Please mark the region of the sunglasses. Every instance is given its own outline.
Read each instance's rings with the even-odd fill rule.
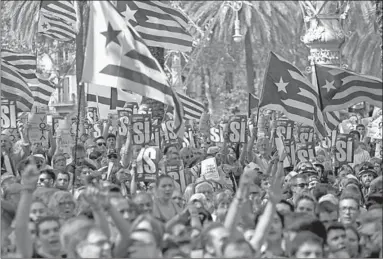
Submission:
[[[99,146],[106,146],[106,143],[104,142],[100,142],[96,144]]]
[[[49,181],[51,179],[49,178],[39,178],[38,181],[41,182]]]

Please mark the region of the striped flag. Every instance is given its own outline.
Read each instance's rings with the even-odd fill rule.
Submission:
[[[32,94],[24,77],[19,74],[14,66],[7,62],[1,59],[1,95],[6,99],[11,100],[15,100],[18,112],[30,111],[33,105],[34,99]]]
[[[75,28],[77,19],[73,1],[42,1],[41,6],[39,19],[38,26],[38,32],[48,37],[61,41],[70,41],[76,38],[76,32]]]
[[[186,29],[188,26],[188,19],[181,13],[172,7],[164,1],[117,1],[116,8],[125,17],[125,21],[129,23],[140,35],[148,46],[176,50],[183,52],[190,52],[192,49],[192,38]]]
[[[191,120],[199,120],[201,117],[205,109],[205,106],[201,103],[187,96],[180,93],[177,93],[180,100],[182,104],[183,108],[184,115],[184,119]],[[172,107],[168,107],[167,112],[173,112],[173,108]]]
[[[5,49],[1,49],[1,54],[2,60],[8,63],[13,66],[13,67],[24,79],[27,83],[32,84],[38,84],[38,80],[36,75],[37,59],[35,55],[24,53],[15,52],[10,50]]]
[[[336,129],[341,122],[340,115],[341,114],[337,111],[331,111],[333,112],[328,112],[324,113],[324,116],[325,122],[329,130],[332,131]]]
[[[366,102],[372,105],[382,108],[383,88],[381,79],[370,76],[357,74],[348,70],[333,66],[325,65],[315,65],[317,83],[319,87],[322,101],[322,110],[326,112],[329,111],[338,111],[342,109],[347,109],[348,107],[361,102]]]
[[[179,136],[182,131],[183,111],[182,104],[176,94],[169,85],[167,76],[142,39],[132,26],[124,22],[123,18],[109,1],[92,1],[90,4],[90,16],[88,30],[87,44],[83,72],[83,81],[109,87],[130,91],[153,99],[175,108],[174,132]]]
[[[322,136],[326,136],[327,133],[324,124],[323,114],[322,113],[319,106],[319,95],[317,90],[299,70],[289,62],[272,52],[269,54],[269,61],[260,102],[259,108],[274,110],[283,112],[286,116],[288,118],[296,122],[305,124],[314,127]]]
[[[104,86],[100,86],[92,84],[88,84],[87,97],[87,103],[88,107],[97,107],[101,118],[107,118],[107,117],[111,110],[118,110],[124,107],[127,102],[132,102],[141,103],[142,96],[132,93],[127,92],[120,89],[113,88]],[[114,90],[118,90],[116,94],[114,94]]]
[[[40,76],[38,76],[38,84],[34,85],[35,84],[29,84],[29,86],[31,90],[34,97],[35,103],[35,105],[42,106],[47,106],[49,103],[51,96],[55,89],[55,86],[47,79],[45,79]]]

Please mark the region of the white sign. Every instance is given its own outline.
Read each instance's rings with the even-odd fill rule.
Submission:
[[[203,160],[201,163],[201,177],[203,177],[207,180],[219,180],[220,178],[217,166],[216,160],[214,157]]]

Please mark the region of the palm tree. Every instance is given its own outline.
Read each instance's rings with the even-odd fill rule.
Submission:
[[[287,58],[291,58],[290,49],[300,36],[294,33],[295,27],[300,24],[302,19],[300,13],[295,11],[299,9],[298,3],[291,1],[281,1],[277,2],[265,1],[242,1],[242,7],[237,15],[241,25],[241,34],[245,35],[244,40],[244,50],[246,68],[247,84],[247,91],[254,94],[254,80],[256,76],[256,68],[254,65],[254,56],[259,56],[275,48],[280,52],[287,54]],[[186,1],[182,6],[186,13],[188,13],[193,20],[202,27],[207,23],[215,19],[216,23],[213,26],[210,42],[219,41],[223,42],[229,46],[235,45],[233,38],[233,33],[236,16],[232,9],[223,2],[217,1]],[[265,62],[257,59],[255,63]]]
[[[351,32],[351,34],[344,47],[342,53],[345,58],[350,69],[359,73],[371,75],[382,78],[382,13],[381,11],[382,5],[381,1],[350,1],[350,13],[348,22],[345,26],[347,30]]]

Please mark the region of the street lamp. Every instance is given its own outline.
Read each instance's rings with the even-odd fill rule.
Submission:
[[[242,39],[243,35],[241,35],[240,30],[240,21],[238,15],[239,11],[242,7],[242,1],[226,1],[223,3],[227,6],[231,7],[233,10],[235,15],[234,28],[234,33],[233,38],[234,42],[240,42]]]

